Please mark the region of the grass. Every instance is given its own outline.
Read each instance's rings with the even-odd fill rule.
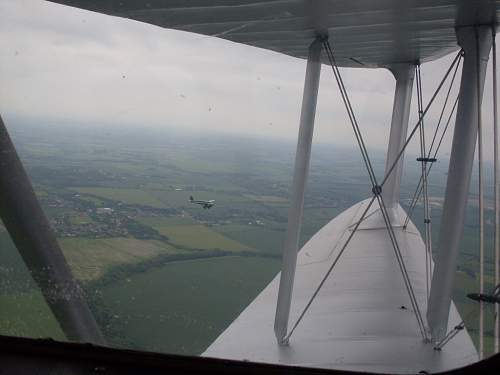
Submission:
[[[168,236],[170,240],[173,244],[194,249],[217,249],[231,251],[249,251],[254,249],[241,243],[226,237],[203,225],[163,225],[161,226],[154,226],[154,228],[164,235]]]
[[[28,293],[20,293],[13,295],[0,295],[0,304],[2,307],[0,310],[0,334],[4,335],[37,338],[51,338],[64,341],[65,337],[61,329],[47,305],[41,293],[37,291],[33,291]]]
[[[213,340],[222,332],[271,280],[279,269],[279,262],[268,258],[246,257],[226,257],[171,263],[111,285],[103,289],[103,300],[113,317],[111,329],[119,331],[127,342],[112,339],[113,344],[121,346],[131,342],[138,349],[162,352],[194,355],[202,353]]]
[[[135,189],[110,188],[94,187],[74,187],[76,188],[71,188],[81,194],[85,194],[104,198],[109,200],[120,201],[127,204],[149,206],[157,208],[165,208],[165,204],[155,197],[146,191]]]
[[[216,227],[213,229],[225,236],[246,245],[259,251],[274,254],[281,254],[283,246],[283,242],[285,237],[285,230],[282,231],[270,229],[266,226],[230,224]]]
[[[164,252],[168,252],[175,253],[177,250],[168,245],[158,241],[148,240],[139,240],[131,238],[119,237],[114,238],[98,239],[76,238],[65,238],[58,240],[61,246],[68,262],[76,277],[81,280],[88,281],[96,279],[103,275],[109,267],[121,264],[133,263],[142,260],[153,257]]]

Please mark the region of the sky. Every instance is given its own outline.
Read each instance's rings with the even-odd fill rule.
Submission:
[[[34,119],[44,124],[90,124],[100,126],[170,127],[203,131],[219,131],[294,140],[297,136],[305,68],[305,61],[280,54],[211,37],[161,28],[138,22],[75,9],[39,0],[0,0],[0,112],[8,126],[23,118]],[[342,73],[365,139],[370,149],[385,149],[388,141],[395,82],[391,74],[386,69],[342,69]],[[316,142],[353,145],[355,140],[330,68],[323,65],[314,138]],[[428,100],[452,60],[452,55],[422,66],[424,101]],[[487,79],[483,109],[486,159],[492,159],[491,100],[491,75]],[[429,114],[428,126],[432,129],[438,121],[441,98]],[[413,101],[410,129],[416,123],[416,100]],[[409,150],[417,151],[419,145],[415,140]],[[449,153],[449,137],[442,150]]]

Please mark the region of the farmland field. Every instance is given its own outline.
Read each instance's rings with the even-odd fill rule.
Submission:
[[[264,226],[256,225],[243,225],[233,224],[231,225],[226,225],[218,227],[214,227],[215,230],[226,236],[255,249],[260,252],[265,252],[273,254],[281,254],[285,233],[283,230],[274,230]]]
[[[200,354],[244,308],[272,278],[279,268],[279,261],[253,257],[241,257],[236,256],[213,259],[174,262],[144,274],[137,275],[103,289],[103,299],[108,309],[114,312],[114,329],[126,331],[126,337],[138,349],[183,354]],[[124,344],[117,341],[118,346]]]
[[[278,272],[288,216],[288,198],[295,144],[211,134],[190,137],[154,130],[90,127],[61,128],[48,126],[43,129],[29,123],[20,125],[18,134],[14,126],[14,138],[41,202],[72,270],[89,294],[89,303],[108,341],[117,346],[184,354],[200,354]],[[357,154],[348,149],[319,145],[314,148],[305,200],[301,239],[302,244],[340,212],[368,196],[371,190]],[[62,337],[60,330],[39,293],[23,261],[5,230],[0,227],[1,264],[0,295],[0,332],[17,335]],[[477,211],[472,205],[468,210],[455,287],[454,296],[459,311],[465,316],[476,307],[465,296],[478,288]],[[431,187],[433,198],[433,233],[439,233],[440,206],[445,170],[438,165],[433,171],[439,178]],[[402,197],[411,196],[418,176],[411,168],[402,185]],[[197,199],[214,199],[216,204],[208,210],[189,202],[191,194]],[[377,174],[382,174],[385,156],[373,153],[373,164]],[[477,338],[477,314],[465,320],[473,338]],[[491,345],[491,311],[487,311],[486,344]],[[422,209],[420,203],[415,210],[414,221],[422,230]],[[486,275],[491,288],[491,253],[488,249]],[[487,210],[486,233],[491,234],[492,213]],[[436,234],[433,251],[438,251]],[[485,247],[492,249],[489,236]]]
[[[152,226],[161,233],[169,237],[173,244],[193,249],[217,249],[231,251],[249,251],[253,249],[229,238],[225,237],[213,230],[203,225],[176,225],[172,226]]]
[[[78,279],[85,281],[95,279],[103,275],[106,270],[113,266],[133,263],[165,253],[171,254],[176,252],[176,249],[169,245],[158,241],[146,240],[139,240],[131,238],[112,238],[98,239],[76,238],[64,238],[59,240],[61,246],[69,264]]]
[[[144,191],[136,189],[105,188],[95,188],[81,187],[72,189],[80,193],[104,198],[112,200],[115,200],[130,204],[142,205],[156,207],[164,207],[164,204],[156,198],[148,193]]]
[[[42,296],[38,291],[19,293],[11,295],[6,294],[0,295],[0,306],[3,306],[0,310],[0,334],[35,338],[46,338],[50,337],[59,340],[65,340],[64,335]]]

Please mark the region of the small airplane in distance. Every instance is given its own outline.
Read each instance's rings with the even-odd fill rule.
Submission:
[[[192,195],[189,199],[190,203],[197,204],[201,205],[204,209],[210,209],[215,204],[215,200],[195,200]]]

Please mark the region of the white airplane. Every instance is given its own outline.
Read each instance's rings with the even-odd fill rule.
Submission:
[[[209,209],[215,205],[215,200],[196,200],[192,197],[194,196],[190,196],[189,201],[191,203],[200,205],[205,209]]]
[[[286,238],[281,272],[209,347],[202,356],[278,364],[346,370],[392,373],[433,373],[472,364],[484,355],[484,298],[480,302],[479,348],[475,347],[452,300],[452,294],[472,170],[481,121],[481,103],[486,79],[493,81],[496,131],[496,74],[488,78],[485,70],[493,48],[493,68],[496,73],[495,37],[500,9],[499,0],[205,0],[122,1],[55,0],[53,2],[150,23],[158,26],[213,36],[306,59],[307,64]],[[298,248],[321,70],[323,63],[333,71],[372,185],[368,197],[334,218],[302,247]],[[3,123],[4,142],[0,144],[5,163],[0,163],[2,218],[68,337],[82,341],[103,342],[83,299],[55,300],[50,286],[71,283],[71,274],[44,218]],[[456,101],[455,129],[440,229],[437,256],[433,258],[427,192],[427,173],[436,156],[426,149],[418,160],[422,166],[421,185],[425,215],[423,237],[399,204],[402,161],[408,142],[424,125],[424,119],[435,98],[453,81],[458,64],[462,65],[459,95]],[[375,176],[339,67],[388,69],[395,78],[395,92],[384,178]],[[421,93],[421,65],[452,53],[456,56],[428,103],[423,103]],[[495,202],[496,286],[499,282],[499,193],[497,176]],[[408,128],[414,82],[419,120]],[[495,347],[498,351],[498,307],[496,303]],[[483,266],[481,262],[479,293],[483,293]],[[495,152],[495,170],[498,176],[498,151]],[[478,154],[482,161],[482,144],[480,140]],[[477,254],[483,259],[482,244]],[[480,197],[481,218],[484,206]]]

